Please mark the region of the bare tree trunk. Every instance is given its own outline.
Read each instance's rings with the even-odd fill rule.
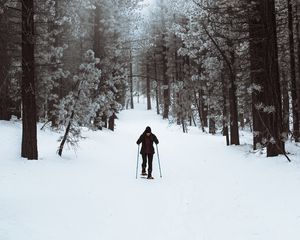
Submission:
[[[109,130],[114,131],[115,123],[116,116],[115,113],[109,118],[108,125],[108,129],[111,129]]]
[[[208,117],[207,119],[208,113],[208,107],[206,101],[205,103],[204,95],[204,91],[201,89],[199,92],[199,98],[201,102],[200,101],[201,110],[202,114],[203,124],[204,127],[208,127]]]
[[[245,114],[241,113],[239,115],[239,120],[241,129],[244,130],[245,124],[244,115]]]
[[[186,126],[184,118],[182,118],[180,119],[183,132],[184,133],[186,133]]]
[[[164,104],[163,113],[163,119],[168,119],[169,115],[170,100],[170,96],[169,81],[167,74],[167,56],[166,58],[167,50],[165,36],[164,34],[163,37],[163,43],[162,58],[163,64],[162,62],[163,68],[163,100]]]
[[[297,100],[297,92],[296,79],[295,60],[294,39],[293,18],[293,9],[291,0],[287,0],[288,8],[288,18],[289,38],[290,57],[290,61],[291,87],[292,104],[293,122],[293,136],[296,142],[300,141],[299,136],[300,138],[299,131],[299,117]]]
[[[70,130],[74,116],[75,112],[75,110],[72,110],[72,111],[67,127],[63,138],[58,151],[59,156],[62,156],[63,149],[66,141],[67,141]]]
[[[0,87],[0,120],[10,120],[10,115],[8,111],[8,85],[8,72],[9,66],[6,45],[6,43],[0,39]]]
[[[283,131],[287,138],[290,131],[289,120],[289,93],[288,88],[289,84],[286,77],[286,74],[283,69],[281,72],[282,76],[282,80],[283,84],[282,84],[283,102]]]
[[[222,84],[223,100],[223,117],[222,121],[223,127],[223,136],[227,137],[226,138],[226,145],[229,146],[230,144],[229,138],[228,123],[228,119],[227,102],[227,93],[228,91],[226,81],[224,74],[221,75],[222,80]]]
[[[163,100],[163,119],[167,119],[169,118],[170,98],[169,79],[167,73],[168,68],[167,63],[168,63],[167,58],[167,45],[166,34],[167,30],[165,20],[165,16],[166,8],[164,4],[164,0],[160,0],[158,3],[160,6],[160,20],[162,28],[161,41],[161,52],[162,72],[163,70],[162,74],[163,82],[162,80],[163,94],[162,92]]]
[[[266,82],[266,86],[270,86],[264,91],[266,92],[265,99],[265,106],[274,106],[274,111],[270,112],[267,116],[267,128],[269,136],[269,140],[267,144],[267,157],[276,156],[279,154],[285,154],[284,143],[281,138],[282,130],[282,109],[280,87],[279,77],[278,62],[278,52],[277,41],[276,28],[275,9],[275,5],[274,0],[262,0],[262,6],[261,10],[263,11],[264,27],[265,33],[264,37],[265,49],[265,65],[266,76],[265,80]]]
[[[298,109],[298,115],[300,118],[300,29],[299,6],[300,4],[297,0],[296,5],[296,23],[297,47],[297,51],[298,73],[298,78],[296,78],[296,84],[298,100],[297,103]]]
[[[8,110],[9,106],[8,101],[9,96],[8,95],[8,87],[9,83],[8,78],[10,61],[11,61],[8,55],[8,51],[7,47],[8,41],[6,34],[1,34],[0,41],[0,120],[10,120],[11,115]],[[0,17],[0,21],[5,27],[1,30],[7,32],[8,30],[8,17],[4,15],[4,12]]]
[[[34,72],[34,9],[33,0],[28,0],[26,1],[22,1],[22,88],[21,86],[22,92],[23,116],[22,123],[23,123],[22,146],[21,156],[30,160],[38,160],[37,141],[37,129],[36,122],[37,118],[36,113],[36,98]]]
[[[129,77],[130,81],[130,103],[131,109],[134,109],[133,91],[133,69],[132,58],[132,54],[130,50],[130,79]]]
[[[251,14],[249,17],[249,35],[250,69],[251,70],[250,74],[252,86],[252,105],[253,127],[253,149],[256,150],[258,146],[262,147],[264,145],[263,138],[266,138],[266,131],[264,126],[265,118],[265,113],[258,108],[258,106],[264,103],[265,96],[264,96],[266,89],[265,83],[266,73],[264,69],[264,45],[263,41],[264,37],[263,20],[262,16],[259,14],[261,5],[258,0],[255,4],[252,5]]]
[[[200,126],[202,130],[202,132],[205,132],[203,119],[201,109],[200,95],[200,91],[199,90],[199,95],[197,98],[197,94],[195,89],[194,92],[194,98],[195,104],[197,108],[199,118],[200,122]]]
[[[160,99],[159,90],[160,86],[157,74],[157,67],[156,58],[154,55],[154,70],[156,85],[155,89],[156,97],[156,108],[158,116],[160,113],[160,103],[159,105],[160,100],[158,99]]]
[[[229,95],[230,109],[230,144],[233,145],[238,145],[240,144],[239,140],[239,136],[238,117],[237,103],[236,90],[236,78],[235,71],[233,71],[230,75]],[[231,48],[230,52],[231,58],[231,65],[234,70],[235,68],[235,53],[233,48],[233,44],[229,43],[230,48]]]
[[[108,116],[104,115],[102,117],[103,126],[104,128],[108,128],[108,122],[107,117]]]
[[[146,80],[146,84],[147,90],[146,88],[147,102],[147,110],[151,110],[151,89],[150,74],[149,64],[147,62],[146,69],[147,75]]]
[[[209,133],[214,135],[215,133],[216,135],[216,127],[214,115],[214,108],[211,108],[210,110],[209,125]]]
[[[208,109],[209,115],[208,119],[209,131],[210,134],[215,134],[216,132],[215,117],[214,118],[215,114],[214,106],[211,106],[211,101],[210,99],[209,101],[209,105]],[[210,98],[211,94],[213,90],[211,89],[208,90],[208,94],[209,100]]]

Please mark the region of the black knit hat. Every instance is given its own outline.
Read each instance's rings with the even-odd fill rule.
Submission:
[[[151,128],[148,126],[147,125],[145,132],[146,133],[151,133]]]

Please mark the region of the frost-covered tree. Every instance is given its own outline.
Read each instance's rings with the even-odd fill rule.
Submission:
[[[247,128],[253,131],[254,149],[266,147],[268,156],[284,153],[284,143],[289,127],[289,95],[292,94],[292,114],[294,118],[294,137],[297,132],[296,105],[299,74],[295,69],[297,63],[295,46],[298,35],[293,38],[292,33],[299,33],[298,26],[298,4],[292,1],[276,2],[258,1],[257,5],[252,1],[196,0],[184,1],[180,0],[174,1],[157,1],[157,9],[148,23],[152,26],[147,28],[153,37],[147,50],[141,51],[144,66],[150,66],[156,54],[164,55],[159,63],[162,70],[166,62],[165,71],[158,69],[159,80],[163,81],[164,71],[169,81],[168,87],[171,106],[169,119],[174,120],[186,130],[186,122],[192,123],[193,119],[200,125],[204,132],[207,126],[210,133],[215,133],[220,127],[227,140],[227,144],[239,144],[239,128]],[[150,78],[157,79],[155,68],[150,68]],[[141,75],[148,76],[147,67]],[[156,92],[154,88],[160,84],[153,84],[152,94]],[[282,107],[281,102],[283,102],[284,114],[282,118]],[[269,71],[271,63],[273,70]],[[278,69],[278,63],[280,68],[280,76]],[[156,19],[164,19],[163,22]],[[273,86],[272,90],[267,86]]]
[[[94,118],[97,111],[102,100],[101,97],[94,99],[93,98],[92,92],[98,88],[100,81],[101,72],[96,65],[101,61],[97,58],[96,59],[93,50],[88,50],[84,57],[84,62],[80,66],[78,75],[74,75],[75,89],[60,101],[58,108],[59,120],[66,125],[65,133],[61,140],[61,143],[59,148],[58,153],[61,157],[65,142],[75,146],[77,143],[81,136],[81,127],[91,127],[92,123],[92,119]]]

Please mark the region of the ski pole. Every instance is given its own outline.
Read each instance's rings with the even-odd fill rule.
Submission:
[[[158,160],[159,167],[160,175],[161,179],[162,178],[161,167],[160,161],[158,147],[156,143],[157,156]]]
[[[136,180],[137,178],[138,171],[139,157],[139,144],[138,146],[137,159],[136,172]]]

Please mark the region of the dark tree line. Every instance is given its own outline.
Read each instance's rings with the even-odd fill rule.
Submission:
[[[219,129],[226,138],[227,144],[240,145],[239,133],[241,129],[248,128],[253,132],[253,150],[266,147],[268,157],[283,154],[289,159],[285,151],[285,141],[289,138],[299,143],[299,122],[300,66],[299,3],[293,0],[279,1],[272,0],[254,1],[246,0],[242,1],[208,0],[175,1],[157,0],[156,5],[157,9],[153,11],[147,31],[152,40],[152,44],[140,51],[142,66],[150,65],[150,71],[142,67],[141,74],[148,76],[151,81],[152,91],[146,93],[157,100],[158,113],[162,111],[163,117],[182,125],[183,132],[188,131],[188,125],[198,125],[203,131],[207,130],[214,135]],[[154,60],[149,60],[149,56],[155,56]],[[142,82],[146,80],[141,78]]]
[[[202,131],[214,134],[220,131],[226,138],[226,144],[240,145],[240,130],[247,129],[253,132],[253,150],[265,148],[268,156],[286,155],[285,142],[289,139],[299,143],[300,85],[300,7],[298,2],[294,0],[231,1],[221,0],[158,0],[142,26],[136,10],[140,1],[61,0],[41,0],[15,1],[5,0],[0,2],[0,120],[9,120],[13,114],[23,121],[22,156],[31,159],[37,159],[36,123],[41,123],[63,133],[59,150],[60,156],[65,143],[76,145],[81,136],[80,130],[83,126],[96,130],[107,128],[114,130],[116,116],[119,111],[129,106],[133,108],[133,96],[141,92],[147,96],[147,109],[155,108],[163,118],[181,126],[184,132],[188,132],[190,125],[199,126]],[[132,30],[139,24],[140,28],[136,35]],[[153,98],[156,102],[155,106],[151,103]]]
[[[80,129],[84,126],[94,130],[106,128],[114,131],[116,114],[125,106],[128,87],[127,68],[128,56],[125,44],[130,38],[127,33],[131,29],[132,13],[136,12],[139,1],[105,1],[91,0],[87,1],[75,0],[24,0],[20,1],[4,0],[0,2],[0,120],[10,120],[13,115],[22,119],[22,139],[21,156],[30,159],[38,159],[37,123],[41,123],[44,127],[49,126],[54,130],[63,132],[58,152],[61,156],[65,142],[75,146],[81,137]]]

